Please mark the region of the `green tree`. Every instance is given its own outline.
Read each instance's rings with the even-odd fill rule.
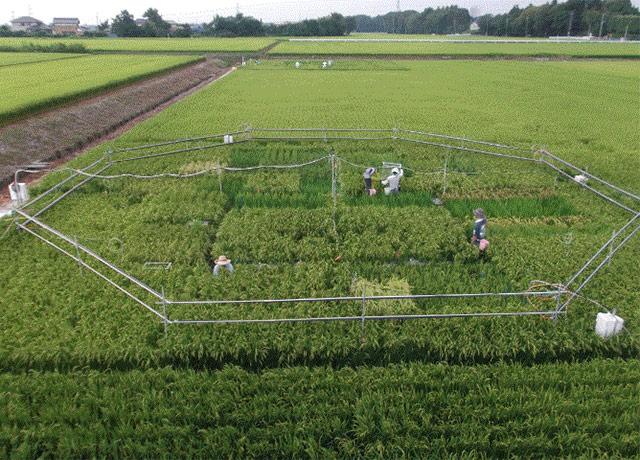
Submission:
[[[134,19],[133,15],[126,10],[122,10],[112,21],[111,29],[113,33],[120,37],[132,37],[140,35],[140,31]]]
[[[153,8],[148,8],[143,15],[147,20],[142,28],[143,36],[149,36],[153,37],[168,36],[170,29],[170,25],[163,19],[158,10]]]

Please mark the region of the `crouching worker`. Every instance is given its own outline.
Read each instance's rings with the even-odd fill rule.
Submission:
[[[226,269],[230,273],[234,273],[234,268],[232,264],[230,259],[223,255],[221,255],[214,261],[215,265],[213,271],[213,276],[219,276],[222,269]]]
[[[384,187],[385,185],[384,191],[385,195],[398,194],[400,190],[400,180],[403,176],[403,170],[396,167],[394,167],[391,172],[391,175],[381,182]]]
[[[365,192],[368,196],[372,196],[376,194],[376,190],[372,185],[372,178],[373,176],[376,172],[376,168],[372,167],[368,167],[363,174],[365,187]]]
[[[486,229],[487,221],[485,213],[483,209],[479,208],[473,211],[473,213],[475,220],[472,238],[471,242],[478,247],[482,254],[489,246],[489,242],[486,238]]]

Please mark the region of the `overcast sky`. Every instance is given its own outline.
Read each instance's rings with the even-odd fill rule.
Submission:
[[[107,2],[91,2],[84,0],[2,0],[0,7],[0,23],[6,23],[15,17],[30,15],[48,23],[55,17],[79,17],[82,24],[95,24],[97,18],[101,21],[113,18],[121,9],[127,9],[138,18],[149,7],[157,8],[165,19],[195,23],[208,22],[217,14],[226,15],[234,14],[238,10],[245,14],[270,22],[292,21],[322,16],[334,11],[347,15],[360,14],[378,15],[396,9],[397,0],[211,0],[184,0],[180,3],[173,0],[111,0]],[[412,9],[420,11],[427,7],[444,6],[454,4],[471,9],[472,14],[495,13],[503,12],[515,5],[543,4],[547,0],[531,0],[527,1],[509,0],[400,0],[401,9]],[[631,0],[635,6],[640,6],[640,0]]]

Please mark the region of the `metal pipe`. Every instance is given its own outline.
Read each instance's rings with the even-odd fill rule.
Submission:
[[[162,295],[141,281],[125,272],[83,245],[76,242],[61,232],[45,224],[34,217],[30,216],[22,211],[18,210],[15,212],[28,219],[27,221],[22,223],[22,225],[26,226],[28,222],[32,222],[70,244],[76,246],[85,253],[92,257],[122,276],[157,298],[162,300]]]
[[[387,132],[391,133],[395,130],[389,129],[378,129],[356,128],[351,129],[347,128],[252,128],[253,132],[297,132],[375,132],[382,133]]]
[[[316,141],[339,140],[365,141],[372,140],[394,140],[394,137],[353,137],[349,136],[339,137],[310,137],[309,136],[299,137],[273,136],[275,137],[253,137],[252,140],[259,141],[270,141],[274,140],[283,141]]]
[[[524,149],[519,147],[511,146],[483,141],[475,140],[467,138],[433,133],[429,133],[420,131],[408,130],[400,130],[400,132],[423,135],[425,136],[432,137],[454,140],[490,146],[493,146],[499,148],[511,150],[525,151],[529,151],[529,149]]]
[[[621,228],[616,232],[612,236],[589,260],[581,269],[572,276],[572,278],[565,283],[565,288],[568,288],[588,267],[600,255],[610,246],[613,247],[612,244],[615,239],[630,226],[639,218],[640,218],[640,214],[637,214]]]
[[[86,178],[77,184],[41,209],[36,212],[31,218],[34,218],[39,216],[59,202],[78,188],[90,181],[94,179],[92,176]],[[108,164],[96,172],[97,175],[109,168],[111,165]],[[24,224],[28,224],[31,220],[27,220]]]
[[[268,319],[238,319],[216,320],[170,320],[169,324],[189,324],[193,325],[212,324],[243,324],[296,323],[354,321],[370,320],[374,321],[393,320],[443,319],[448,318],[481,318],[502,317],[551,316],[564,313],[553,311],[504,312],[497,312],[455,313],[432,314],[410,315],[359,316],[316,317],[308,318],[290,318]]]
[[[190,152],[206,150],[215,148],[219,147],[228,146],[245,143],[250,141],[250,139],[235,141],[231,144],[219,143],[213,144],[209,144],[204,146],[192,147],[154,154],[145,155],[141,156],[116,160],[112,161],[113,164],[133,161],[144,159],[154,158],[172,155],[182,153],[186,153]]]
[[[476,149],[471,148],[433,142],[416,140],[407,138],[397,138],[397,140],[439,147],[447,149],[451,149],[456,150],[474,153],[478,153],[493,156],[519,160],[533,162],[537,162],[537,160],[530,158],[513,155],[504,154]]]
[[[224,137],[226,135],[235,135],[245,133],[244,129],[243,131],[239,131],[217,134],[208,135],[199,137],[179,139],[175,140],[152,144],[147,144],[140,146],[113,150],[113,153],[118,153],[134,151],[142,150],[150,148],[179,144],[180,143],[190,142]]]
[[[35,232],[21,223],[16,224],[24,230],[38,238],[59,251],[86,268],[107,282],[126,295],[166,322],[167,318],[151,307],[146,303],[98,271],[86,263],[81,258],[77,257],[50,241]]]
[[[574,169],[584,175],[613,189],[635,200],[640,201],[640,196],[634,194],[628,191],[614,185],[600,178],[589,173],[561,158],[556,156],[545,150],[541,150],[542,153],[565,165]]]
[[[614,248],[611,252],[594,270],[583,282],[576,290],[571,292],[570,298],[561,306],[559,311],[566,309],[566,308],[580,292],[595,276],[607,263],[612,256],[616,253],[639,231],[640,231],[640,224],[635,230],[628,235],[619,245]]]
[[[579,185],[591,191],[602,198],[619,207],[633,214],[638,214],[638,211],[632,209],[608,196],[592,187],[586,184],[579,182],[575,181],[574,177],[564,171],[546,160],[542,160],[542,162],[558,172],[563,175],[567,177]]]
[[[43,198],[51,193],[80,174],[75,173],[60,182],[56,184],[46,191],[39,195],[23,206],[21,209],[25,209]],[[105,158],[100,158],[93,163],[82,169],[82,171],[86,171],[101,162]]]
[[[341,297],[299,298],[275,299],[235,300],[208,300],[178,301],[166,300],[167,304],[178,305],[198,305],[255,304],[296,303],[333,302],[341,302],[358,301],[362,300],[362,296],[343,296]],[[392,295],[367,296],[365,300],[412,300],[449,298],[473,298],[496,297],[547,296],[558,295],[558,290],[548,291],[532,292],[528,291],[516,292],[490,293],[437,294]],[[565,293],[569,291],[561,291]]]

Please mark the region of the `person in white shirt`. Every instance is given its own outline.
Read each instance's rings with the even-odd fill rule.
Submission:
[[[391,171],[391,175],[381,182],[384,187],[385,185],[384,191],[385,195],[396,194],[400,192],[400,180],[403,176],[403,169],[395,167]]]

